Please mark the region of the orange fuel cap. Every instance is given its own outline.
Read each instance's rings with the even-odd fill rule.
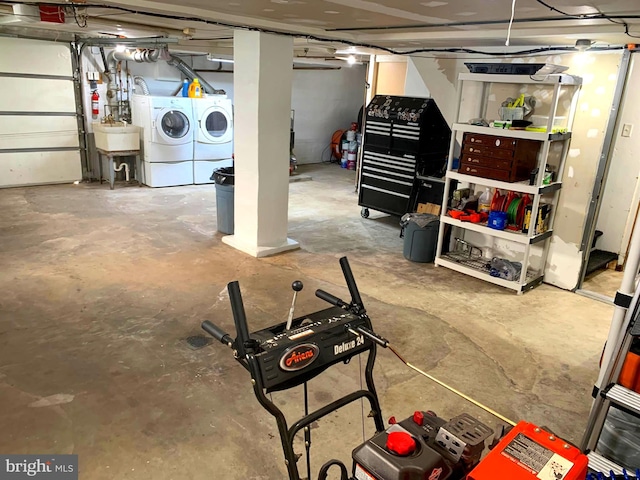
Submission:
[[[386,445],[387,449],[396,454],[402,456],[407,456],[413,453],[416,449],[416,443],[414,439],[408,433],[404,432],[393,432],[388,434]]]

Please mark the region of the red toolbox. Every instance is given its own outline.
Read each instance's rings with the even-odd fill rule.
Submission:
[[[588,459],[580,450],[551,433],[541,428],[527,422],[521,421],[510,431],[488,455],[467,475],[467,480],[585,480],[587,473]]]

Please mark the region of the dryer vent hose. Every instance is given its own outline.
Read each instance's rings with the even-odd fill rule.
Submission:
[[[148,86],[146,82],[143,77],[139,76],[134,76],[133,78],[135,85],[139,86],[142,91],[143,95],[150,95],[150,91]]]

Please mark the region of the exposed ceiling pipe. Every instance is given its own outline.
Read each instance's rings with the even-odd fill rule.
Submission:
[[[134,61],[138,63],[149,63],[156,62],[160,55],[160,50],[146,50],[122,51],[112,50],[107,57],[108,72],[107,103],[111,113],[117,122],[120,116],[119,107],[117,96],[118,92],[118,88],[116,84],[117,67],[118,61]]]
[[[210,94],[223,95],[227,93],[223,90],[216,89],[207,82],[197,75],[197,73],[186,63],[180,58],[174,55],[170,55],[170,59],[166,61],[168,64],[173,66],[183,73],[188,79],[192,81],[196,78],[198,78],[201,85],[206,93]]]

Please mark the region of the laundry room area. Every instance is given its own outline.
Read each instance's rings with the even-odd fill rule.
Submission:
[[[0,478],[118,479],[327,480],[545,480],[640,480],[640,170],[639,151],[640,9],[634,1],[460,0],[456,2],[393,0],[186,0],[179,4],[116,0],[106,2],[0,0]]]
[[[87,45],[82,61],[85,78],[99,78],[85,81],[83,95],[85,110],[94,112],[87,128],[90,150],[86,176],[93,179],[108,178],[95,150],[95,141],[92,132],[95,123],[122,125],[130,124],[139,127],[142,137],[142,171],[135,178],[150,188],[213,183],[213,170],[233,166],[234,117],[233,58],[201,53],[173,52],[171,45],[153,40],[145,44],[143,40],[136,42],[101,41],[102,45]],[[295,164],[319,163],[326,152],[331,133],[357,119],[364,100],[365,71],[362,65],[343,67],[332,65],[326,66],[301,63],[294,65],[294,83],[292,91],[292,131],[295,135]],[[197,98],[189,98],[189,88],[196,79],[199,86]]]

